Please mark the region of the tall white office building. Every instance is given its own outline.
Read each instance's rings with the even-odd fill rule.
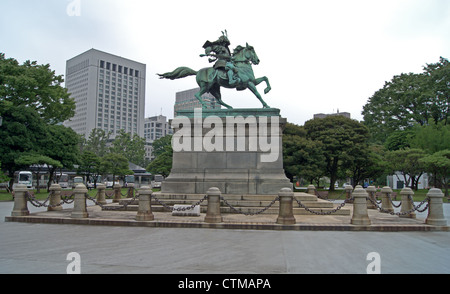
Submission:
[[[74,117],[64,123],[65,126],[70,127],[78,134],[82,134],[87,138],[94,128],[102,129],[107,132],[111,132],[111,139],[122,129],[126,132],[144,137],[145,86],[146,76],[146,65],[141,63],[94,49],[90,49],[66,62],[66,87],[76,103],[76,113]]]

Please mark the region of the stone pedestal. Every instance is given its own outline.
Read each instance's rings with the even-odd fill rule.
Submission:
[[[26,193],[28,192],[27,186],[22,184],[16,184],[14,188],[14,205],[13,210],[11,214],[11,216],[26,216],[30,214],[27,205],[28,200],[25,194]]]
[[[362,188],[357,186],[353,192],[353,213],[351,221],[351,224],[356,225],[369,225],[372,223],[371,222],[368,216],[367,203],[367,199],[368,195],[366,191]]]
[[[106,185],[102,184],[97,184],[97,202],[102,205],[103,205],[107,204],[105,191],[106,189]]]
[[[171,122],[174,133],[172,144],[174,150],[173,157],[173,166],[170,174],[162,184],[161,193],[205,194],[210,187],[217,187],[223,194],[258,195],[275,195],[283,188],[288,187],[292,188],[292,184],[284,174],[282,152],[282,133],[286,120],[280,117],[279,109],[239,109],[205,110],[198,109],[187,111],[179,111],[177,117]]]
[[[207,223],[221,223],[223,220],[220,209],[220,199],[221,193],[219,189],[215,187],[211,187],[207,192],[208,197],[208,201],[207,212],[204,221]]]
[[[136,220],[139,221],[150,221],[154,220],[154,216],[152,212],[151,205],[151,199],[152,191],[150,187],[148,186],[143,186],[139,191],[139,207],[138,212],[136,216]]]
[[[61,191],[62,189],[60,185],[58,184],[52,184],[49,189],[51,193],[49,205],[47,209],[49,211],[60,211],[62,210],[61,201]]]
[[[88,212],[87,211],[86,198],[86,194],[89,192],[84,184],[78,184],[74,190],[74,207],[71,214],[71,218],[88,218],[89,216]]]
[[[409,196],[411,196],[411,199],[414,194],[414,193],[411,188],[407,187],[406,187],[402,189],[400,193],[401,197],[401,211],[399,212],[405,213],[409,211],[413,210],[413,203],[412,199],[411,201]],[[414,211],[411,212],[403,215],[399,215],[399,217],[404,218],[416,218],[416,215]]]
[[[279,215],[277,219],[277,223],[280,224],[295,224],[296,220],[293,213],[293,199],[294,195],[293,191],[289,188],[282,188],[278,195],[280,203],[279,210]]]
[[[426,224],[438,226],[445,226],[447,225],[447,221],[444,215],[443,208],[443,202],[444,194],[441,190],[436,188],[431,188],[427,194],[430,200],[429,201],[428,215],[426,220]]]

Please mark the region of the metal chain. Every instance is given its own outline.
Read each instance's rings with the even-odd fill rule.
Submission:
[[[55,208],[60,206],[65,203],[70,203],[74,201],[68,202],[71,200],[67,200],[72,196],[65,197],[61,197],[61,202],[58,204],[47,204],[54,193],[54,191],[51,191],[47,198],[42,202],[38,201],[35,196],[30,193],[27,191],[26,190],[25,195],[26,199],[35,207],[39,208],[42,207],[51,208]]]
[[[251,216],[261,214],[274,205],[275,202],[279,201],[279,197],[277,196],[269,205],[258,211],[253,213],[246,213],[241,210],[234,207],[230,204],[227,201],[223,196],[220,196],[220,199],[223,200],[224,204],[225,204],[233,210],[234,212],[245,215],[246,216]]]
[[[96,198],[98,195],[98,190],[97,193],[94,197],[90,197],[86,192],[85,197],[89,200],[90,200],[94,202],[94,204],[99,206],[104,210],[118,210],[126,208],[135,200],[139,197],[139,193],[135,193],[135,195],[128,201],[126,201],[126,203],[120,206],[106,206],[100,203],[96,200]]]
[[[398,205],[394,204],[393,199],[392,201],[391,193],[386,193],[388,198],[392,205],[393,206],[396,208],[397,208],[401,207],[402,203],[402,201],[400,201],[400,203]]]
[[[347,202],[347,200],[345,201],[335,208],[335,209],[325,212],[320,211],[320,212],[315,211],[302,204],[300,200],[299,200],[295,197],[293,197],[296,202],[298,203],[299,207],[303,208],[307,211],[314,214],[319,215],[329,215],[333,213],[335,213],[345,206]],[[353,198],[349,199],[348,200],[353,200]]]
[[[410,214],[411,213],[415,211],[424,212],[427,208],[428,210],[429,202],[429,197],[425,198],[424,200],[419,203],[419,205],[415,206],[412,200],[412,199],[411,195],[408,195],[408,197],[412,204],[413,208],[407,211],[403,212],[395,212],[387,210],[381,207],[375,202],[372,199],[368,198],[369,201],[377,207],[380,212],[392,214],[390,215],[397,215],[397,216]],[[427,203],[427,204],[423,210],[420,210],[420,208],[426,201]]]

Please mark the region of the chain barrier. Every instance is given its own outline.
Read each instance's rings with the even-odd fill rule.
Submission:
[[[61,202],[58,204],[51,205],[46,203],[49,202],[49,201],[54,192],[55,191],[51,191],[46,199],[42,202],[36,199],[36,198],[33,194],[28,191],[26,193],[25,191],[25,196],[26,200],[30,202],[33,206],[38,208],[42,207],[49,208],[55,208],[60,206],[64,204],[64,203],[69,204],[73,202],[74,201],[73,196],[74,195],[61,196]]]
[[[244,212],[240,209],[235,208],[235,207],[228,203],[228,201],[222,196],[220,196],[220,198],[223,202],[225,204],[233,211],[237,213],[242,214],[246,216],[252,216],[261,214],[274,205],[275,202],[279,201],[279,197],[278,196],[267,206],[260,210],[256,212],[250,212],[248,213]]]
[[[329,211],[324,212],[322,211],[316,211],[311,209],[306,206],[299,200],[295,197],[293,197],[295,201],[296,201],[300,208],[304,208],[307,211],[313,214],[320,215],[329,215],[338,211],[343,207],[346,205],[347,201],[349,201],[353,200],[353,197],[347,200],[347,198],[345,201],[335,208]]]
[[[415,211],[422,212],[426,211],[427,210],[429,206],[429,202],[430,198],[428,197],[427,197],[416,206],[415,206],[411,195],[408,195],[408,200],[411,201],[413,208],[407,211],[403,212],[395,212],[388,210],[385,209],[378,205],[378,204],[375,200],[375,202],[369,197],[368,196],[368,200],[377,207],[379,211],[384,213],[388,213],[392,215],[397,215],[397,216],[410,214],[411,213]],[[421,210],[420,208],[426,201],[427,203],[427,205]]]
[[[137,199],[138,199],[139,195],[138,191],[136,189],[136,192],[130,200],[126,201],[123,205],[119,206],[105,206],[104,204],[100,203],[95,199],[98,198],[98,190],[97,193],[93,198],[86,193],[85,196],[88,200],[90,200],[95,203],[94,204],[99,206],[104,210],[111,210],[109,211],[115,210],[119,210],[127,208],[131,203]]]
[[[163,202],[155,196],[151,195],[151,196],[157,203],[161,205],[165,208],[171,211],[182,211],[191,210],[195,208],[195,206],[198,206],[208,198],[208,196],[206,195],[200,200],[194,204],[190,205],[192,206],[176,208],[174,206],[170,206]]]
[[[393,207],[397,208],[401,207],[402,203],[402,201],[400,201],[400,202],[397,206],[393,201],[391,195],[391,193],[387,193],[387,196],[389,200]]]

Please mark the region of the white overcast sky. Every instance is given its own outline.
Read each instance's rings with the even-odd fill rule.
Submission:
[[[199,57],[203,52],[202,46],[206,40],[214,41],[227,29],[232,49],[247,42],[254,47],[261,61],[259,65],[253,67],[256,77],[268,76],[273,90],[263,97],[270,106],[281,109],[281,114],[290,122],[302,125],[316,113],[350,112],[354,119],[362,120],[361,112],[369,97],[396,74],[413,72],[419,73],[426,64],[438,62],[440,56],[450,59],[450,0],[317,0],[311,1],[267,0],[230,0],[218,1],[176,0],[153,1],[143,0],[0,0],[0,51],[22,63],[26,60],[36,60],[40,64],[50,64],[57,74],[65,74],[65,61],[93,47],[94,48],[147,64],[146,116],[162,114],[172,119],[176,92],[197,87],[194,76],[174,81],[157,79],[156,73],[170,72],[179,66],[188,66],[195,70],[210,66],[206,58]],[[236,108],[262,107],[249,90],[239,92],[223,88],[222,99]],[[258,89],[263,94],[264,84],[259,84]]]

